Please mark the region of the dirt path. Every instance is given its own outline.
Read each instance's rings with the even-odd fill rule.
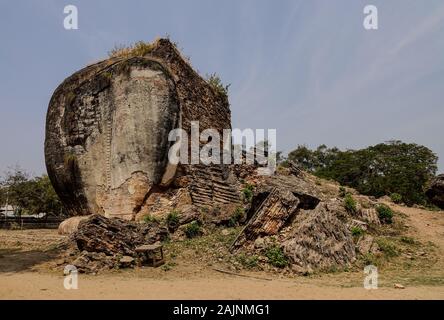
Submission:
[[[430,241],[436,245],[443,254],[444,252],[444,211],[432,211],[402,206],[391,203],[383,202],[395,210],[404,214],[408,217],[409,223],[409,234],[421,241],[426,242]],[[444,258],[442,254],[440,258]]]
[[[296,280],[279,280],[267,281],[215,275],[208,278],[174,279],[168,279],[158,280],[116,275],[110,276],[86,276],[80,275],[77,290],[65,290],[63,284],[63,277],[45,274],[31,273],[1,275],[0,299],[17,299],[444,299],[444,287],[417,287],[401,290],[390,288],[382,288],[375,290],[367,290],[361,287],[345,288],[319,285],[316,281],[314,284],[302,283]]]

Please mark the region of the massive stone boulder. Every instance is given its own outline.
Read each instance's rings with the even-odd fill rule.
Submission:
[[[185,165],[178,167],[169,163],[168,152],[173,142],[169,142],[168,135],[172,129],[182,128],[189,133],[192,121],[199,121],[200,131],[210,128],[220,131],[231,128],[231,117],[227,97],[212,86],[194,71],[172,43],[166,39],[160,39],[151,44],[144,44],[136,50],[127,50],[108,59],[86,67],[66,79],[55,91],[49,103],[46,124],[45,156],[48,175],[58,195],[71,215],[101,214],[107,217],[119,217],[132,220],[141,209],[153,190],[159,191],[171,185],[179,170],[182,176],[190,172],[190,167]]]
[[[432,182],[430,186],[426,192],[426,194],[432,203],[441,208],[444,209],[444,174],[441,174],[436,177]]]

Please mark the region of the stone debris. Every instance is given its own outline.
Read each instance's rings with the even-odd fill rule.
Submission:
[[[94,215],[80,223],[77,231],[71,236],[77,245],[78,249],[81,251],[85,250],[89,252],[102,252],[108,255],[113,255],[118,254],[132,256],[136,255],[134,250],[136,246],[144,244],[150,244],[167,239],[168,231],[157,222],[153,222],[142,224],[130,223],[118,218],[109,219],[99,215]]]
[[[168,231],[158,223],[154,222],[143,224],[136,223],[117,218],[110,219],[99,215],[94,215],[82,221],[81,221],[76,232],[72,234],[71,239],[76,246],[79,253],[72,263],[75,266],[82,272],[97,272],[102,269],[134,266],[136,262],[137,254],[135,250],[137,246],[148,244],[153,244],[157,242],[166,240],[168,236]]]
[[[75,216],[77,217],[72,217],[65,220],[61,222],[58,228],[58,233],[61,235],[70,235],[76,231],[80,222],[88,218],[90,216]]]
[[[360,208],[362,209],[358,210],[358,217],[363,220],[369,224],[372,224],[377,226],[381,225],[381,223],[377,214],[377,212],[375,208],[370,208],[364,209],[366,208]]]
[[[395,283],[394,286],[395,289],[406,289],[404,288],[406,287],[401,284]]]
[[[364,231],[366,231],[368,228],[368,224],[365,222],[359,220],[353,219],[352,218],[348,225],[349,229],[351,230],[353,228],[359,228]]]

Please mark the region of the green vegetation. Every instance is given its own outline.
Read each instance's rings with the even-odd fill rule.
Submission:
[[[353,236],[355,237],[359,237],[363,235],[364,234],[364,230],[361,227],[357,226],[356,227],[352,227],[351,231]]]
[[[125,58],[134,57],[138,56],[141,57],[149,53],[153,50],[154,46],[152,43],[148,43],[141,41],[139,41],[134,44],[129,46],[119,45],[114,47],[108,54],[110,58],[122,57]]]
[[[225,97],[228,97],[228,90],[230,86],[230,84],[226,85],[223,84],[219,76],[215,73],[208,75],[206,75],[206,79],[207,81],[213,89],[214,90],[221,95]]]
[[[170,262],[172,261],[166,263],[161,267],[163,271],[170,271],[173,267],[177,266],[177,263],[173,262]]]
[[[173,210],[168,214],[166,219],[168,228],[173,230],[177,228],[179,224],[179,218],[180,212],[176,210]]]
[[[357,211],[357,203],[354,199],[352,195],[348,193],[344,198],[344,206],[346,210],[350,213],[356,213]]]
[[[241,221],[245,214],[245,212],[244,208],[240,207],[237,207],[230,219],[228,223],[229,228],[230,227],[234,227],[237,226],[240,221]]]
[[[417,243],[412,237],[404,236],[402,236],[400,240],[402,240],[400,241],[406,244],[413,245]]]
[[[343,198],[347,195],[347,193],[345,187],[341,186],[340,185],[339,192],[339,196]]]
[[[151,215],[148,215],[144,217],[143,220],[145,223],[158,222],[160,221],[155,217]]]
[[[244,188],[242,190],[243,196],[244,194],[244,198],[247,202],[251,202],[251,201],[253,197],[254,186],[249,184],[246,184]]]
[[[380,238],[376,240],[376,242],[383,253],[389,258],[398,256],[400,254],[400,250],[399,249],[393,241],[391,241],[387,238]]]
[[[340,184],[354,188],[362,194],[378,197],[395,193],[399,194],[407,205],[420,204],[426,204],[427,200],[424,192],[424,188],[430,179],[435,176],[437,169],[437,156],[427,147],[415,144],[409,144],[398,141],[390,141],[363,149],[342,151],[337,148],[328,148],[324,145],[319,146],[316,150],[311,150],[304,146],[300,146],[288,154],[288,159],[292,161],[321,178],[337,180]]]
[[[268,259],[270,264],[274,266],[279,268],[283,268],[287,266],[289,263],[288,259],[284,253],[282,249],[282,248],[277,245],[272,245],[266,249],[265,255]]]
[[[376,209],[378,216],[382,223],[387,223],[389,224],[393,222],[393,212],[391,208],[385,205],[381,204],[382,205],[378,205]]]
[[[188,239],[189,238],[193,238],[201,234],[202,232],[201,228],[201,224],[197,221],[193,221],[187,225],[185,229],[185,233]]]
[[[391,200],[395,203],[398,204],[402,203],[402,196],[400,194],[396,193],[392,193],[390,196]]]
[[[4,177],[0,180],[0,206],[10,205],[15,208],[16,215],[25,214],[33,214],[46,213],[50,215],[65,215],[66,213],[57,195],[54,190],[50,181],[47,175],[31,178],[29,174],[20,168],[16,168],[11,171],[7,172]]]
[[[254,255],[252,255],[240,254],[236,256],[236,260],[244,267],[248,269],[252,269],[258,266],[259,262],[258,256]]]

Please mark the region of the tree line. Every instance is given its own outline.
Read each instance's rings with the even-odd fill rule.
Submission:
[[[382,143],[362,149],[343,151],[335,147],[330,148],[323,144],[313,150],[304,145],[300,145],[288,154],[287,161],[291,160],[306,170],[321,178],[337,180],[340,184],[354,188],[362,194],[378,197],[388,195],[409,205],[417,204],[428,205],[425,189],[430,180],[436,175],[438,158],[428,147],[412,143],[406,143],[397,140]]]
[[[47,175],[33,177],[21,168],[15,168],[8,171],[0,180],[0,207],[9,206],[13,207],[15,215],[30,215],[42,213],[49,215],[57,215],[55,216],[65,215],[65,211],[59,198],[55,192]]]

